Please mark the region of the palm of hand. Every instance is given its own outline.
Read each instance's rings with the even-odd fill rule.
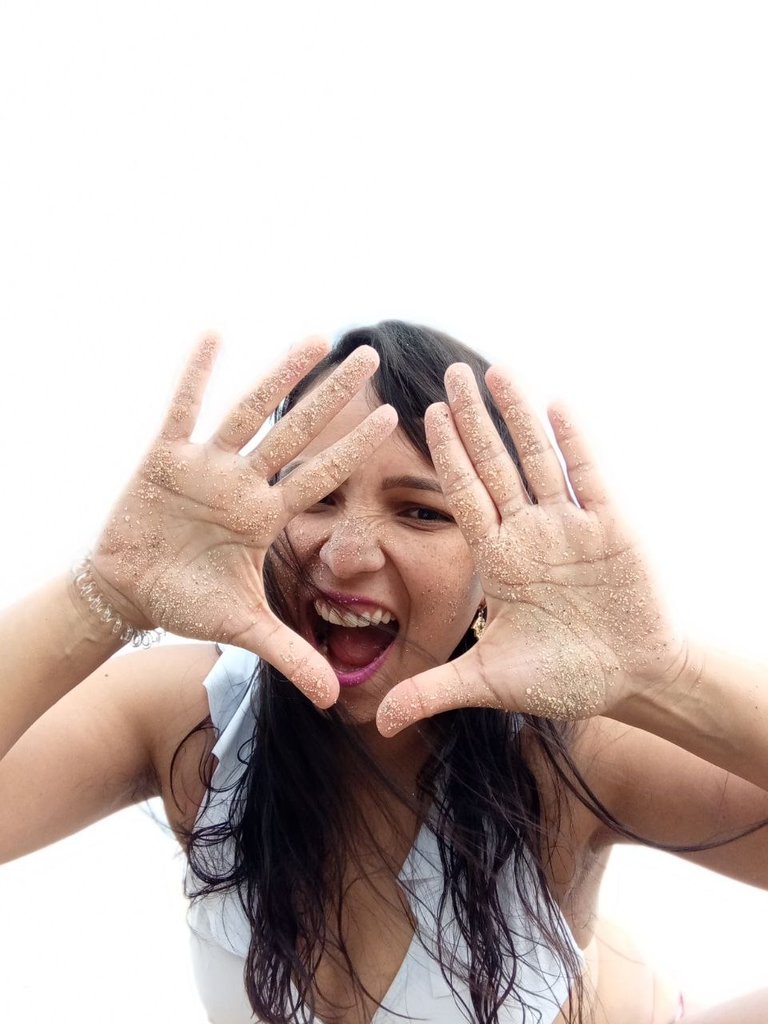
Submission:
[[[460,658],[397,684],[382,703],[377,716],[380,730],[390,736],[415,720],[456,707],[486,706],[560,719],[577,719],[610,712],[640,681],[669,679],[685,658],[685,645],[669,623],[644,558],[611,506],[582,438],[557,408],[550,409],[550,419],[567,468],[567,480],[546,433],[522,397],[499,370],[489,370],[486,379],[518,452],[527,487],[491,421],[469,368],[456,365],[445,375],[450,407],[438,404],[427,411],[427,435],[440,482],[454,516],[472,550],[485,594],[488,624],[479,642]]]
[[[607,507],[595,512],[570,504],[528,505],[510,520],[502,523],[494,536],[483,538],[474,545],[476,564],[486,596],[489,625],[475,652],[481,677],[500,706],[551,718],[576,719],[604,713],[619,700],[629,679],[663,673],[677,656],[679,643],[660,606],[645,560],[623,527]]]
[[[260,610],[266,606],[262,573],[265,553],[284,517],[281,496],[240,457],[210,446],[193,445],[183,440],[160,440],[149,452],[137,474],[117,504],[105,530],[98,554],[102,574],[108,570],[121,593],[130,592],[144,619],[181,636],[235,643],[251,629]]]
[[[192,356],[158,438],[115,507],[93,553],[92,564],[97,583],[125,620],[140,628],[160,626],[187,637],[234,643],[265,658],[321,707],[328,707],[338,695],[338,681],[330,666],[315,648],[278,618],[268,605],[262,574],[267,551],[291,517],[326,495],[378,446],[397,424],[393,409],[382,405],[347,435],[285,478],[275,481],[281,469],[308,445],[309,440],[360,390],[379,364],[375,351],[362,345],[271,429],[248,455],[240,455],[276,406],[329,349],[326,342],[314,338],[297,347],[253,390],[234,406],[209,442],[195,445],[190,441],[217,346],[215,339],[206,339]]]

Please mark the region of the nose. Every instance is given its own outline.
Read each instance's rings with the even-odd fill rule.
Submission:
[[[335,523],[327,539],[320,549],[320,559],[336,578],[352,577],[361,573],[375,572],[383,567],[385,563],[384,553],[379,543],[378,532],[375,523],[352,517],[345,517]]]

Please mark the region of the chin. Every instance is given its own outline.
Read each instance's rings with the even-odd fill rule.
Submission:
[[[345,714],[357,724],[375,723],[379,706],[384,698],[402,677],[393,678],[391,671],[387,671],[386,676],[382,674],[369,680],[361,686],[341,686],[336,706],[343,707]]]

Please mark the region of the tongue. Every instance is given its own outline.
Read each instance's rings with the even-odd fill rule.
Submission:
[[[391,642],[391,636],[375,627],[348,627],[329,625],[327,641],[329,654],[334,662],[346,668],[359,668],[373,662]]]

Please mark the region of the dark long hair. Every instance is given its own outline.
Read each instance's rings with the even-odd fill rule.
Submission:
[[[583,1024],[584,994],[580,963],[562,928],[559,909],[549,889],[545,869],[560,829],[561,799],[567,789],[613,831],[635,841],[673,852],[708,849],[720,843],[671,847],[637,835],[616,819],[588,786],[570,755],[582,723],[555,721],[517,713],[471,707],[438,715],[418,726],[429,754],[418,776],[416,793],[404,792],[374,758],[340,706],[321,713],[274,667],[261,661],[252,688],[255,734],[240,755],[244,769],[231,795],[229,819],[222,824],[196,826],[186,836],[188,861],[196,880],[193,897],[235,890],[252,929],[244,979],[248,998],[257,1017],[274,1024],[316,1019],[312,988],[321,952],[331,950],[346,964],[358,994],[370,995],[355,974],[344,937],[343,905],[351,867],[366,876],[358,855],[360,833],[378,848],[360,804],[349,798],[347,780],[354,778],[394,830],[402,830],[392,813],[393,797],[420,819],[429,807],[428,827],[434,832],[444,877],[435,922],[438,965],[449,984],[458,976],[468,987],[472,1005],[461,1002],[468,1020],[496,1024],[504,1001],[516,999],[530,1019],[517,969],[516,935],[510,923],[504,879],[511,879],[513,896],[563,965],[571,990],[569,1021]],[[371,345],[380,355],[380,366],[370,385],[376,399],[396,407],[400,428],[417,451],[429,458],[422,419],[429,403],[446,400],[442,376],[449,365],[460,360],[471,366],[494,424],[519,467],[513,441],[483,382],[488,362],[450,336],[430,328],[393,320],[344,333],[324,360],[284,401],[275,418],[286,415],[312,386],[360,345]],[[288,624],[296,624],[278,583],[282,572],[292,571],[309,586],[285,542],[266,564],[265,581],[270,605]],[[554,784],[554,808],[545,808],[529,755],[534,748]],[[441,941],[449,915],[454,916],[469,953],[463,962]],[[397,880],[400,866],[379,847],[380,860]],[[451,656],[465,652],[475,640],[470,629]],[[417,927],[407,899],[399,902]],[[210,718],[196,728],[212,728]]]

